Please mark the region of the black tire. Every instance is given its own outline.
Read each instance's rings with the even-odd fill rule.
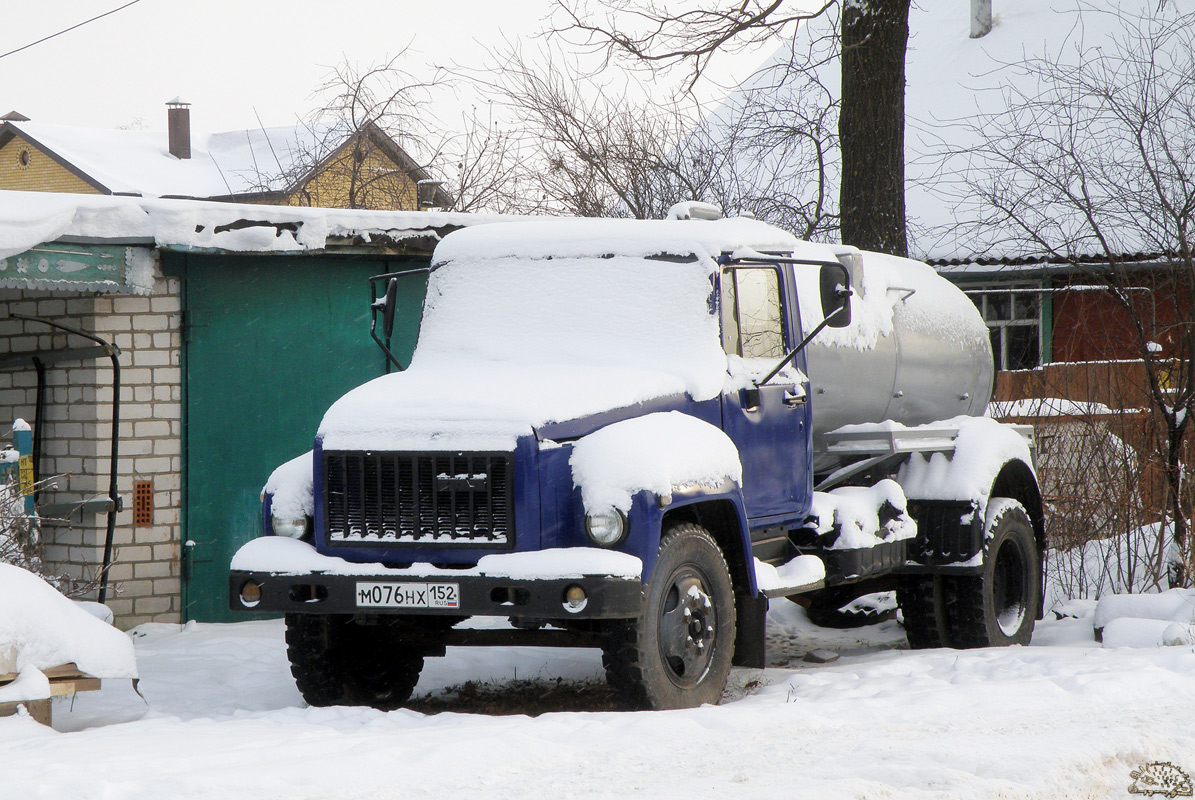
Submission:
[[[907,639],[911,649],[930,649],[950,646],[950,631],[947,619],[944,579],[939,576],[903,576],[898,583],[897,601],[902,617]]]
[[[286,614],[285,619],[285,638],[291,671],[301,695],[309,705],[321,707],[345,703],[344,675],[339,666],[341,654],[334,645],[333,618],[320,615]]]
[[[1007,498],[993,498],[988,502],[1001,504],[992,513],[985,534],[985,550],[982,576],[958,576],[945,579],[947,610],[951,645],[958,648],[969,648],[1030,644],[1042,591],[1041,560],[1029,515],[1021,503]]]
[[[632,708],[653,709],[688,708],[719,701],[730,673],[736,632],[733,586],[724,556],[706,529],[688,522],[671,528],[661,540],[658,558],[650,580],[643,615],[639,619],[612,622],[603,645],[603,662],[611,689],[624,705]]]
[[[297,686],[305,701],[314,706],[351,705],[367,705],[383,710],[400,708],[410,697],[417,683],[424,661],[423,651],[404,645],[398,632],[388,625],[360,625],[346,615],[309,615],[287,614],[286,619],[287,654]]]

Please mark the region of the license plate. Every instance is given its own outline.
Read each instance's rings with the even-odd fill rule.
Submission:
[[[459,585],[455,583],[402,583],[358,582],[356,586],[356,603],[358,607],[433,608],[459,608]]]

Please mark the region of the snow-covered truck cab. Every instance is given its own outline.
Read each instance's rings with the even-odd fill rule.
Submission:
[[[991,494],[990,460],[966,468],[940,426],[935,447],[877,453],[875,443],[915,438],[864,428],[825,436],[817,430],[818,378],[810,385],[803,346],[866,307],[846,286],[862,281],[857,252],[806,243],[761,222],[738,219],[709,221],[545,220],[473,227],[447,236],[433,257],[418,342],[409,369],[373,380],[337,400],[321,422],[312,452],[279,468],[265,487],[262,537],[244,546],[232,562],[231,607],[287,614],[288,651],[298,686],[311,704],[361,703],[394,708],[410,696],[425,658],[457,645],[528,644],[602,647],[609,683],[628,705],[663,708],[718,701],[732,663],[762,666],[767,597],[807,595],[899,578],[910,615],[954,644],[944,604],[963,595],[950,584],[985,568],[981,497],[937,497],[932,485],[918,502],[949,524],[921,521],[893,478],[922,486],[964,468]],[[1025,620],[1040,594],[1040,561],[1032,528],[998,574],[1000,586],[984,613]],[[824,483],[864,483],[829,494],[815,493],[815,446],[831,466]],[[501,629],[463,625],[467,617],[506,617],[512,625]],[[1020,460],[1032,479],[1031,459],[1019,434],[1005,431],[1023,445],[1006,462]],[[1032,487],[1017,518],[1041,517]]]

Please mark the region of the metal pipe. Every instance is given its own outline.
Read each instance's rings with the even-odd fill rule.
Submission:
[[[41,465],[42,439],[42,423],[44,419],[46,366],[39,358],[34,357],[33,362],[37,376],[35,407],[35,419],[36,423],[33,429],[33,440],[32,447],[34,500],[36,504],[40,491],[40,483],[42,474]]]
[[[121,509],[117,483],[118,475],[117,469],[119,430],[120,382],[119,347],[113,343],[106,342],[98,336],[64,324],[32,316],[12,314],[12,317],[41,323],[88,339],[108,349],[113,369],[112,429],[110,446],[109,501],[109,509],[107,513],[105,542],[97,601],[102,604],[106,601],[108,577],[114,543],[115,515]]]

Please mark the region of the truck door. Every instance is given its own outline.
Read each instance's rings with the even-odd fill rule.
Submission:
[[[789,308],[783,274],[777,265],[725,266],[720,279],[719,299],[723,346],[727,354],[729,378],[722,396],[723,429],[737,445],[743,469],[743,491],[748,517],[756,521],[762,518],[789,518],[807,515],[811,500],[809,481],[809,422],[808,383],[801,368],[804,363],[802,355],[763,386],[754,383],[769,373],[797,341],[798,322],[795,308]]]

